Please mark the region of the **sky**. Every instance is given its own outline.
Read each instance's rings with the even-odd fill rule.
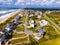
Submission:
[[[0,0],[0,7],[7,7],[10,8],[8,7],[14,8],[12,7],[17,8],[60,8],[60,0]]]

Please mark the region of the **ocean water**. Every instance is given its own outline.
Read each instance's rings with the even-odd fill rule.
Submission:
[[[18,10],[19,9],[0,9],[0,17],[7,14],[11,13]]]

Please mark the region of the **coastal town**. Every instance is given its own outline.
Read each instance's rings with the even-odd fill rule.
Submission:
[[[18,10],[12,14],[9,14],[13,16],[9,16],[9,18],[5,18],[3,20],[1,20],[1,22],[0,22],[0,43],[1,45],[39,45],[39,43],[46,40],[50,40],[54,38],[58,38],[60,34],[59,30],[60,31],[60,28],[59,28],[60,26],[59,25],[60,25],[60,23],[58,22],[59,23],[57,26],[56,22],[54,22],[54,20],[53,20],[53,16],[50,17],[50,15],[49,14],[51,14],[52,12],[55,12],[55,11],[42,11],[42,10],[25,10],[25,9]],[[59,13],[59,11],[55,13]],[[54,18],[55,20],[56,18]],[[11,18],[11,17],[13,17]],[[9,19],[11,19],[9,20]],[[8,20],[8,21],[7,21]],[[4,23],[5,23],[5,24]],[[3,24],[4,24],[4,25]],[[3,26],[2,26],[3,25]]]

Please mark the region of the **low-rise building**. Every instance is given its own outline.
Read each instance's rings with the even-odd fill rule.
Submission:
[[[41,20],[40,22],[40,26],[43,27],[44,26],[48,26],[49,23],[47,23],[49,22],[45,20]]]
[[[34,29],[34,20],[32,19],[30,19],[29,24],[30,22],[30,27],[33,27]]]

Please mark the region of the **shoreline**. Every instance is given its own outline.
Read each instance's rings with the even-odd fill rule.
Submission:
[[[20,11],[18,9],[17,11],[10,13],[0,17],[0,24],[4,22],[9,18],[13,16]]]

